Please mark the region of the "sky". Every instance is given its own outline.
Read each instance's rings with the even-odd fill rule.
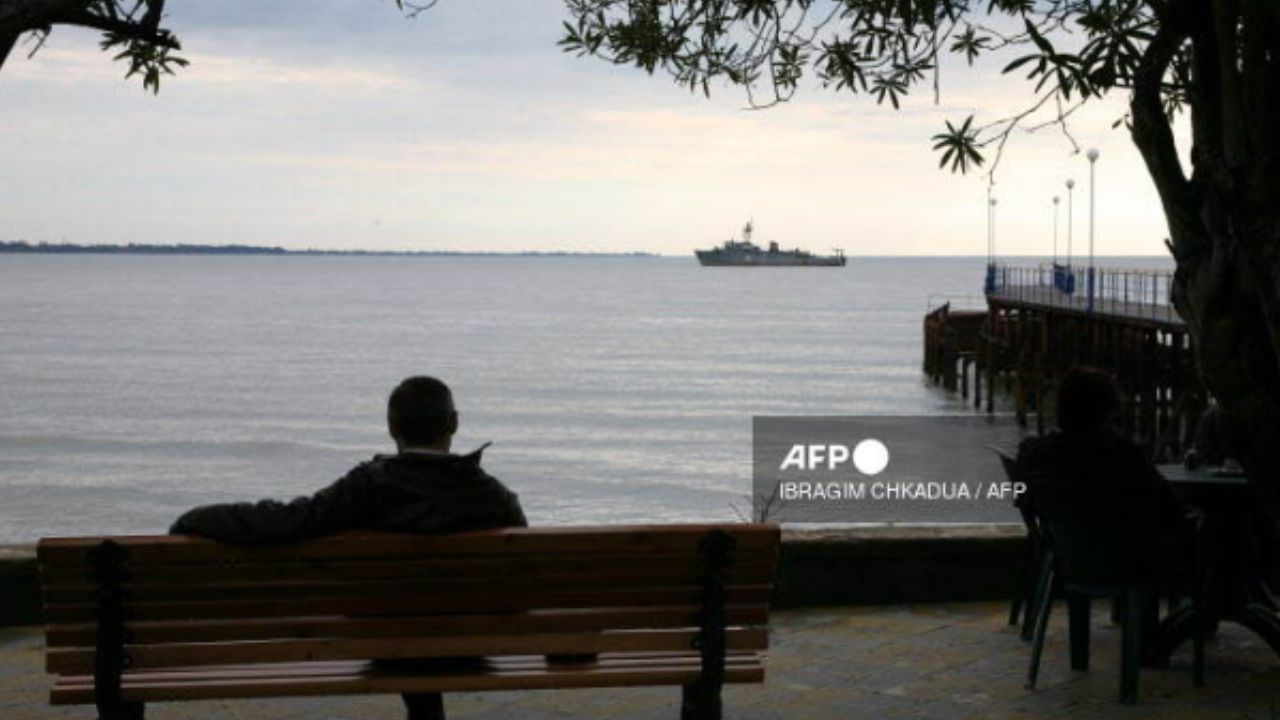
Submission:
[[[985,254],[987,178],[941,172],[929,140],[948,119],[994,119],[1024,108],[1030,96],[1027,82],[998,73],[1007,58],[944,65],[941,101],[921,87],[899,112],[866,98],[808,86],[787,105],[751,111],[740,88],[714,88],[710,99],[638,70],[565,54],[556,45],[566,13],[560,0],[446,0],[414,19],[405,19],[388,0],[169,0],[168,16],[192,64],[152,96],[98,48],[95,33],[59,28],[34,58],[15,50],[0,76],[0,240],[90,243],[229,243],[334,249],[501,251],[554,250],[684,254],[725,241],[752,218],[757,239],[823,252],[838,247],[853,255]],[[1054,195],[1059,196],[1059,253],[1066,253],[1068,177],[1076,180],[1071,246],[1078,256],[1088,250],[1089,166],[1059,131],[1014,134],[995,178],[997,254],[1050,255],[1054,244]],[[1113,129],[1126,100],[1118,96],[1079,112],[1071,128],[1082,147],[1098,147],[1095,252],[1100,255],[1162,254],[1167,231],[1150,180],[1124,128]]]

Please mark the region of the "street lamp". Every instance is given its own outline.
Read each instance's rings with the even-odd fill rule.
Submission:
[[[1090,210],[1089,233],[1089,258],[1088,281],[1088,311],[1092,311],[1094,306],[1095,284],[1094,249],[1095,243],[1095,226],[1096,212],[1095,208],[1096,190],[1096,163],[1100,155],[1099,151],[1095,148],[1091,148],[1087,151],[1086,156],[1090,163]]]
[[[986,205],[987,213],[987,264],[984,282],[984,293],[988,295],[993,294],[996,288],[995,245],[995,220],[994,216],[996,200],[992,195],[993,189],[993,183],[989,183],[987,190],[987,201]]]
[[[1073,179],[1066,180],[1066,187],[1068,191],[1068,217],[1067,240],[1067,266],[1070,267],[1072,258],[1073,211],[1073,191],[1075,184]]]
[[[1058,263],[1058,238],[1059,216],[1058,214],[1060,198],[1056,195],[1052,197],[1053,209],[1053,265],[1056,267]]]
[[[990,206],[991,228],[990,244],[991,242],[990,251],[993,263],[996,253],[996,213],[997,199],[993,197],[989,200]]]

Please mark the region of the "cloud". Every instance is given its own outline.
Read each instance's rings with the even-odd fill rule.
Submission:
[[[0,236],[88,242],[238,242],[336,247],[589,248],[683,253],[719,241],[754,215],[763,236],[815,248],[842,246],[852,253],[982,253],[985,246],[984,180],[941,173],[928,142],[945,118],[994,117],[1019,109],[1029,97],[1021,80],[949,67],[940,104],[922,89],[897,113],[866,98],[809,89],[789,105],[749,112],[739,91],[722,88],[708,100],[634,70],[566,56],[554,46],[563,9],[558,1],[445,2],[415,21],[404,20],[386,3],[339,0],[202,3],[186,0],[169,8],[193,64],[153,98],[121,79],[123,68],[96,50],[92,34],[60,31],[35,59],[14,58],[0,74],[0,151],[18,171],[0,177]],[[1109,129],[1124,107],[1120,98],[1081,113],[1074,123],[1081,143],[1102,148],[1098,243],[1105,252],[1161,252],[1163,222],[1146,174],[1123,132]],[[998,176],[1000,247],[1011,253],[1051,251],[1051,200],[1069,174],[1083,182],[1088,167],[1061,135],[1047,129],[1034,135],[1015,133]],[[1077,192],[1077,229],[1082,228],[1084,194]]]

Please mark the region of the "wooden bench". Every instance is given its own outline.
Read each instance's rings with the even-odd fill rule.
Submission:
[[[763,682],[768,613],[779,549],[779,528],[769,525],[687,525],[516,529],[442,536],[348,534],[291,545],[235,547],[183,536],[42,539],[38,547],[46,622],[47,671],[58,676],[50,693],[54,705],[96,704],[102,720],[140,717],[148,702],[298,696],[668,685],[683,687],[682,718],[719,718],[721,684]],[[477,658],[470,662],[393,662],[429,658]]]

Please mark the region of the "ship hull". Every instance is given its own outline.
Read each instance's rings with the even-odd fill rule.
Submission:
[[[702,266],[707,267],[842,267],[846,265],[846,258],[842,256],[812,256],[787,253],[734,254],[716,250],[712,251],[701,250],[694,253]]]

